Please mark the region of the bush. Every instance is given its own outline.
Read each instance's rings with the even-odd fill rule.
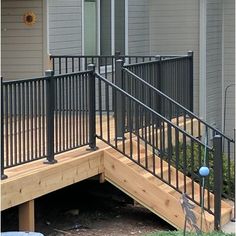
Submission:
[[[193,145],[187,144],[186,147],[186,159],[184,159],[184,147],[183,143],[179,143],[178,154],[179,152],[178,165],[178,169],[183,173],[186,168],[186,175],[193,178],[196,182],[200,182],[201,178],[198,172],[200,167],[204,164],[204,148],[201,146],[195,143]],[[224,153],[222,157],[223,167],[223,184],[222,195],[230,199],[234,199],[235,193],[235,182],[234,163],[232,160],[228,160],[227,156]],[[208,188],[212,191],[214,187],[214,181],[213,177],[214,173],[214,162],[213,152],[207,151],[206,160],[206,166],[208,166],[210,170],[210,175],[206,179],[206,185],[210,187]],[[176,151],[174,146],[173,148],[173,153],[171,163],[173,166],[177,167],[176,162]],[[190,157],[193,155],[193,158]],[[164,158],[167,160],[167,157]]]

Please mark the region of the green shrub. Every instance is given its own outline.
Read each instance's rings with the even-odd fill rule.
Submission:
[[[186,144],[186,149],[185,151],[183,143],[179,143],[178,154],[179,152],[178,163],[178,168],[182,173],[186,168],[186,175],[193,178],[196,182],[200,182],[201,180],[198,172],[200,167],[204,165],[204,148],[196,143],[192,144]],[[223,154],[222,156],[223,170],[223,196],[226,196],[228,198],[234,199],[235,193],[235,182],[234,163],[232,160],[228,160],[227,156]],[[205,182],[211,191],[213,190],[214,184],[213,178],[214,174],[213,170],[214,166],[213,152],[207,150],[206,155],[206,166],[208,166],[210,170],[210,173]],[[177,167],[176,163],[176,149],[177,148],[173,147],[173,153],[171,163],[173,166]],[[186,158],[184,161],[184,150],[186,153]],[[193,158],[190,157],[193,153]],[[168,160],[167,156],[165,159]],[[230,172],[229,170],[230,165]]]

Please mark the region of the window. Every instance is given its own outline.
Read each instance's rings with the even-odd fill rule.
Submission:
[[[119,51],[123,54],[125,54],[125,0],[84,0],[84,55],[98,55],[96,54],[104,55],[111,55],[115,53],[115,51]]]

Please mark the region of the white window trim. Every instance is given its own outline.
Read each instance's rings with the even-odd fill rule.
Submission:
[[[114,55],[115,51],[115,5],[114,0],[111,0],[111,54]]]
[[[100,11],[101,13],[100,9],[101,3],[100,5],[100,0],[97,0],[97,54],[100,55],[101,53],[101,51],[100,44],[101,46],[100,41],[100,28],[101,30],[100,26],[101,28],[100,15]]]
[[[82,54],[83,56],[85,52],[84,51],[84,32],[85,34],[84,29],[84,4],[85,6],[84,1],[86,0],[82,0],[82,6],[81,4],[82,10],[82,16],[80,17],[82,17],[81,21],[82,25],[82,36],[81,34],[82,40],[81,39],[82,42]]]
[[[43,13],[42,11],[43,19],[43,50],[42,67],[43,73],[45,72],[43,71],[50,69],[49,54],[49,17],[48,4],[48,0],[43,0],[42,5],[43,3]]]

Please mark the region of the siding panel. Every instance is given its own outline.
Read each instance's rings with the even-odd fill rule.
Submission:
[[[221,85],[222,71],[221,73],[222,68],[221,63],[222,63],[221,54],[222,49],[221,45],[222,43],[221,39],[222,33],[222,7],[221,0],[207,0],[207,23],[206,28],[207,32],[206,39],[207,37],[206,50],[206,87],[207,85],[206,94],[206,103],[207,111],[206,118],[209,123],[214,125],[221,130],[221,123],[222,111],[221,106],[222,102],[222,89]]]
[[[149,45],[149,10],[148,6],[149,4],[149,0],[129,0],[128,3],[129,3],[128,8],[128,41],[129,39],[128,46],[129,54],[132,55],[148,55],[150,54]]]
[[[194,51],[194,108],[195,112],[198,112],[199,88],[199,43],[199,0],[149,0],[150,32],[150,52],[153,54],[187,54],[187,51],[191,50]]]
[[[224,90],[228,85],[236,83],[235,82],[235,1],[233,0],[226,0],[228,1],[224,1]],[[225,132],[228,136],[233,137],[233,128],[235,128],[235,87],[233,86],[228,89],[227,95],[226,114],[226,118],[225,122],[226,126],[225,128]]]
[[[1,9],[2,19],[1,25],[2,35],[1,50],[2,48],[2,75],[5,80],[24,78],[28,78],[34,76],[41,76],[43,71],[43,29],[42,4],[42,0],[3,0]],[[28,26],[24,24],[23,19],[23,15],[28,11],[33,11],[36,15],[36,23],[32,26]]]
[[[63,54],[78,55],[82,53],[82,0],[69,0],[65,1],[61,0],[49,0],[49,50],[50,54],[58,55]]]

